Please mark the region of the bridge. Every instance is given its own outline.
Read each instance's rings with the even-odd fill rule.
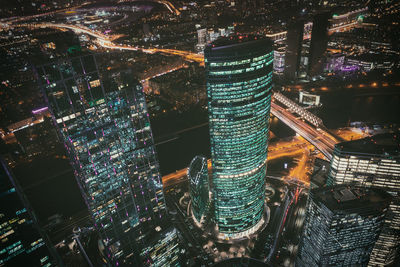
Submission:
[[[300,117],[296,117],[293,113],[281,106],[274,102],[271,102],[271,114],[272,114],[292,129],[298,134],[304,138],[318,149],[324,156],[330,160],[332,159],[332,156],[334,145],[339,142],[337,139],[323,129],[313,127],[306,122]]]
[[[323,122],[320,118],[308,111],[304,109],[296,103],[288,98],[286,97],[282,94],[278,92],[275,92],[273,96],[274,96],[275,100],[277,100],[289,108],[289,111],[296,113],[301,116],[301,118],[306,120],[312,124],[317,127],[319,127],[323,126]]]

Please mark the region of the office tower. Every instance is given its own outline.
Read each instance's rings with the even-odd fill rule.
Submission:
[[[31,209],[27,200],[17,182],[11,174],[4,161],[0,160],[0,251],[0,266],[33,266],[37,267],[42,266],[55,266],[54,262],[55,254],[54,248],[48,248],[45,243],[46,237],[44,233],[38,228],[36,217]]]
[[[201,221],[207,208],[209,200],[209,185],[207,159],[201,156],[196,156],[191,162],[188,169],[189,187],[191,203],[191,208],[193,217],[195,221],[198,225]]]
[[[282,75],[284,73],[285,67],[285,52],[286,48],[283,46],[276,46],[274,50],[274,59],[273,68],[274,74],[278,75]]]
[[[284,72],[286,79],[297,79],[299,72],[301,55],[303,38],[304,25],[304,21],[295,21],[288,25],[287,34],[287,39],[285,59],[285,68]]]
[[[393,197],[385,222],[384,227],[371,255],[369,266],[379,266],[392,264],[399,255],[400,237],[400,137],[398,133],[396,134],[383,134],[358,140],[340,143],[335,146],[327,181],[328,185],[355,182],[368,187],[372,186],[381,188],[390,193]]]
[[[213,193],[215,208],[215,217],[220,237],[225,238],[239,238],[255,232],[263,225],[265,181],[268,139],[269,133],[269,121],[272,81],[272,65],[273,61],[272,40],[250,36],[233,36],[229,38],[222,38],[207,46],[205,50],[206,83],[207,89],[211,149]]]
[[[308,75],[312,76],[313,75],[317,74],[323,70],[323,62],[321,62],[323,54],[324,54],[327,48],[328,40],[328,34],[329,20],[331,17],[330,12],[321,12],[314,16],[311,38],[309,53]]]
[[[204,45],[206,43],[207,31],[206,29],[199,29],[197,30],[198,38],[198,44],[200,45]]]
[[[374,188],[367,188],[350,184],[312,189],[310,192],[307,208],[303,234],[300,242],[298,254],[296,261],[296,266],[301,267],[338,266],[366,266],[369,260],[370,254],[382,228],[384,222],[384,218],[391,200],[391,196],[383,190]]]
[[[156,231],[155,234],[149,235],[147,236],[146,247],[143,248],[141,254],[143,257],[148,258],[148,262],[146,262],[146,265],[150,265],[156,267],[161,266],[165,267],[174,266],[181,266],[178,264],[179,260],[179,246],[178,248],[179,241],[177,231],[174,227],[170,226],[169,228],[164,228],[164,230],[157,234],[157,232],[163,229],[156,227]],[[149,257],[145,255],[151,255]]]
[[[141,85],[133,79],[130,71],[109,73],[99,71],[96,56],[87,55],[44,65],[38,68],[37,74],[56,125],[63,140],[73,168],[75,176],[96,228],[105,247],[104,254],[112,266],[148,266],[161,261],[171,261],[167,264],[157,266],[175,266],[178,250],[177,246],[166,255],[161,254],[165,249],[158,249],[156,253],[151,252],[154,241],[170,228],[167,215],[161,180],[144,94]]]

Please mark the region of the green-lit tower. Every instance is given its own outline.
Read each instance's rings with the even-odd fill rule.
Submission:
[[[191,209],[193,217],[196,223],[200,224],[209,204],[209,185],[207,159],[201,156],[196,156],[192,160],[188,169],[189,184],[189,188],[191,201]]]
[[[207,46],[205,50],[205,61],[211,144],[213,191],[216,224],[221,238],[228,239],[241,238],[257,231],[264,223],[264,198],[270,110],[272,79],[273,56],[272,43],[269,39],[251,36],[235,36],[227,38],[221,38]]]

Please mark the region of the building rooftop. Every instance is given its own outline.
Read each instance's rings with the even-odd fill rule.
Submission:
[[[388,205],[392,198],[390,194],[385,191],[381,189],[375,188],[368,188],[359,186],[355,184],[341,184],[343,185],[338,185],[315,189],[312,190],[313,199],[316,202],[322,203],[332,211],[350,212],[353,213],[355,209],[363,209],[369,206],[380,206],[384,207]]]
[[[328,161],[323,160],[319,158],[316,158],[314,163],[314,167],[313,172],[311,176],[310,181],[312,187],[310,188],[316,188],[325,186],[327,181],[327,177],[330,165],[330,162]]]
[[[265,37],[252,35],[234,35],[227,37],[222,37],[207,45],[205,50],[205,54],[229,54],[242,51],[245,49],[245,51],[260,50],[260,48],[264,50],[271,50],[273,46],[273,41]]]
[[[201,156],[195,156],[191,162],[188,170],[189,178],[190,178],[192,183],[197,183],[199,173],[200,175],[204,169],[207,169],[207,160],[205,157]]]
[[[335,145],[335,150],[338,150],[342,152],[353,153],[359,155],[361,154],[372,155],[380,157],[384,157],[400,159],[400,133],[386,133],[384,134],[379,134],[374,136],[352,141],[343,142]]]

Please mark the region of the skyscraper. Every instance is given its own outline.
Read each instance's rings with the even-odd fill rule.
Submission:
[[[200,156],[196,156],[191,162],[188,169],[189,187],[191,203],[191,210],[194,218],[197,223],[200,223],[203,216],[206,211],[207,206],[209,201],[209,184],[208,173],[207,158]]]
[[[296,79],[298,76],[300,67],[300,63],[302,48],[303,37],[304,25],[304,21],[295,21],[288,25],[287,36],[286,46],[285,63],[285,68],[284,72],[287,79]]]
[[[54,257],[55,253],[54,248],[47,247],[45,242],[46,236],[42,233],[38,227],[36,217],[30,207],[25,196],[19,187],[17,182],[11,174],[4,161],[0,160],[0,266],[33,266],[37,267],[42,266],[48,267],[55,266]]]
[[[272,42],[267,39],[251,36],[236,36],[228,38],[221,38],[206,47],[205,52],[205,61],[210,132],[213,186],[216,224],[222,238],[239,238],[255,232],[263,225],[265,181],[268,139],[269,131],[269,121],[272,81],[272,67],[273,59]]]
[[[199,53],[203,53],[205,47],[207,42],[207,29],[203,28],[197,30],[197,35],[198,41],[195,47],[196,49]]]
[[[358,140],[340,143],[335,146],[327,181],[328,185],[355,182],[368,187],[372,186],[381,188],[390,193],[393,197],[385,222],[384,227],[371,255],[369,266],[386,266],[392,264],[399,255],[400,237],[400,137],[398,133],[396,134],[383,134]]]
[[[314,17],[311,38],[309,53],[308,75],[312,76],[323,70],[323,65],[320,61],[327,48],[328,40],[328,34],[329,20],[331,17],[331,13],[326,11],[318,13]]]
[[[304,230],[300,243],[298,255],[296,261],[296,266],[302,267],[337,266],[366,266],[368,262],[371,252],[381,230],[384,222],[384,218],[391,200],[391,196],[383,190],[374,188],[368,188],[347,184],[320,188],[311,190],[308,202]]]
[[[166,231],[172,235],[170,239],[175,242],[176,232],[171,230],[167,215],[159,169],[143,91],[141,85],[133,79],[130,71],[109,73],[99,72],[96,57],[91,54],[44,65],[38,68],[37,73],[56,125],[63,139],[74,170],[75,176],[96,228],[105,246],[104,254],[111,265],[148,266],[156,263],[160,266],[177,266],[178,245],[170,242],[161,246],[172,246],[170,251],[160,248],[153,252],[154,244],[163,238]]]

